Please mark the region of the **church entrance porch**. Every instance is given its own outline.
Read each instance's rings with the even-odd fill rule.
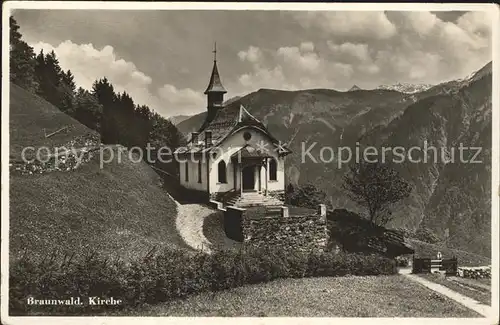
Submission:
[[[247,145],[239,151],[232,155],[231,159],[234,167],[235,167],[234,172],[235,177],[234,188],[235,192],[242,194],[245,192],[258,192],[267,195],[267,163],[270,156]]]

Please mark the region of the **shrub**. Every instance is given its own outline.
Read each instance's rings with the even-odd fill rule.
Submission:
[[[292,184],[288,184],[286,191],[285,198],[286,203],[294,206],[315,209],[317,208],[319,204],[324,204],[326,199],[326,192],[318,188],[313,184],[309,184],[293,186]]]
[[[95,254],[68,261],[65,256],[61,261],[53,257],[41,262],[25,257],[12,263],[10,269],[10,314],[15,315],[23,315],[36,313],[61,314],[97,314],[104,311],[105,306],[27,306],[26,299],[31,296],[37,299],[66,299],[70,297],[94,297],[122,299],[123,303],[116,308],[132,308],[144,304],[153,304],[183,298],[189,295],[205,291],[216,291],[255,283],[266,282],[279,278],[292,278],[326,276],[394,274],[396,270],[395,261],[376,255],[364,255],[318,251],[314,252],[283,251],[276,248],[258,248],[249,246],[238,250],[221,250],[209,255],[201,253],[187,253],[181,250],[169,249],[156,255],[150,254],[145,258],[127,263],[116,260],[112,261]]]
[[[395,258],[396,264],[396,266],[401,267],[408,267],[410,263],[410,258],[406,256],[398,256]]]

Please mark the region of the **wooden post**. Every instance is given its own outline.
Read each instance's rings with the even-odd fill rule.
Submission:
[[[259,164],[257,169],[258,175],[258,193],[261,193],[262,192],[262,188],[261,173],[261,166],[262,168],[261,164]]]
[[[239,173],[240,177],[240,195],[243,195],[243,176],[242,172],[243,170],[243,166],[244,165],[240,164],[240,169]]]
[[[269,195],[268,194],[268,158],[265,158],[265,196]]]
[[[237,171],[237,165],[235,161],[232,162],[233,166],[233,187],[236,192],[237,189],[237,174],[236,169]]]
[[[326,220],[326,205],[324,204],[319,204],[318,209],[318,214],[321,220],[322,219]]]
[[[281,217],[285,218],[289,217],[289,212],[288,207],[284,206],[282,206],[281,209]]]

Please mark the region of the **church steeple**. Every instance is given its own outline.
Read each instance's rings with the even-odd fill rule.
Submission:
[[[212,72],[208,86],[204,93],[204,94],[208,95],[211,93],[220,93],[224,94],[227,92],[223,86],[222,85],[219,74],[217,64],[217,56],[216,58],[217,52],[216,43],[214,43],[214,50],[212,51],[214,54],[214,60]]]
[[[207,104],[208,114],[207,119],[211,120],[215,115],[218,109],[222,107],[223,102],[224,98],[224,94],[227,93],[221,82],[218,70],[217,63],[217,56],[216,58],[217,51],[216,44],[215,42],[213,51],[214,55],[214,60],[213,67],[208,87],[207,88],[204,93],[207,97]]]

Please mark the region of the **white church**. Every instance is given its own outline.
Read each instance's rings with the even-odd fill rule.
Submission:
[[[263,123],[253,116],[241,105],[237,101],[224,106],[224,95],[226,91],[221,82],[215,54],[212,72],[208,86],[204,93],[207,95],[207,114],[206,119],[198,131],[192,133],[186,146],[176,151],[180,169],[180,183],[184,188],[200,192],[208,199],[213,199],[221,202],[225,205],[232,205],[241,207],[258,205],[275,206],[284,204],[279,198],[284,194],[285,186],[285,157],[292,152],[281,142],[272,136]]]

